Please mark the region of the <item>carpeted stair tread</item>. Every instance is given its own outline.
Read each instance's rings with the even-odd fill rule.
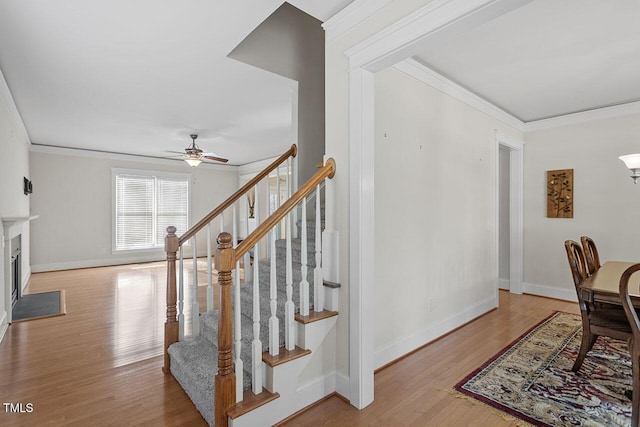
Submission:
[[[171,371],[209,424],[213,425],[214,376],[217,371],[218,348],[217,343],[218,310],[201,314],[201,335],[197,337],[187,337],[182,341],[174,344],[168,349],[171,360]],[[241,324],[242,331],[241,358],[243,362],[243,386],[245,390],[251,388],[251,351],[253,336],[253,294],[252,275],[247,282],[240,285]],[[257,263],[259,276],[261,317],[260,337],[263,351],[268,351],[268,322],[270,315],[270,260],[266,259]],[[278,302],[276,314],[280,321],[280,346],[284,346],[284,303],[286,299],[286,240],[276,240],[276,271]],[[296,307],[299,306],[300,282],[302,277],[301,270],[301,239],[292,239],[293,289],[292,298]],[[307,280],[310,285],[310,304],[313,305],[313,285],[315,261],[315,250],[314,229],[308,224],[307,267]]]
[[[217,350],[207,339],[200,337],[185,337],[185,339],[170,346],[168,351],[171,358],[171,373],[181,385],[196,407],[201,413],[206,421],[212,426],[214,422],[213,398],[214,394],[214,375],[217,371]]]

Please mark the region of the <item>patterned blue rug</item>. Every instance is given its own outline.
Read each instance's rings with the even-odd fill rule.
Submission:
[[[457,391],[487,404],[525,423],[538,426],[629,426],[631,417],[631,401],[624,395],[631,390],[631,362],[625,342],[604,337],[599,338],[577,374],[572,372],[571,368],[579,349],[582,329],[580,315],[558,312],[543,321],[469,375],[454,387]]]

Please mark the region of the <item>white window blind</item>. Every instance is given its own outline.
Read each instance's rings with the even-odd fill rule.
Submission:
[[[171,225],[177,228],[177,235],[181,235],[188,229],[189,207],[189,177],[175,177],[140,173],[114,172],[115,183],[114,250],[124,250],[147,249],[163,247],[166,234],[166,228]]]

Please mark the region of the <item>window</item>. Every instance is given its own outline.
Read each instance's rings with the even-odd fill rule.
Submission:
[[[178,237],[188,229],[189,221],[189,187],[190,176],[181,174],[165,174],[148,171],[137,171],[114,169],[112,172],[114,184],[114,236],[113,249],[117,251],[162,248],[166,234],[166,228],[172,225],[176,227]]]

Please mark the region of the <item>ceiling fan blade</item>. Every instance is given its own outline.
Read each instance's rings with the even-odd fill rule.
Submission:
[[[210,160],[226,163],[228,162],[228,159],[223,158],[219,157],[205,155],[201,157]]]
[[[168,153],[173,153],[178,154],[185,155],[185,152],[183,151],[179,151],[167,150],[163,150]]]

